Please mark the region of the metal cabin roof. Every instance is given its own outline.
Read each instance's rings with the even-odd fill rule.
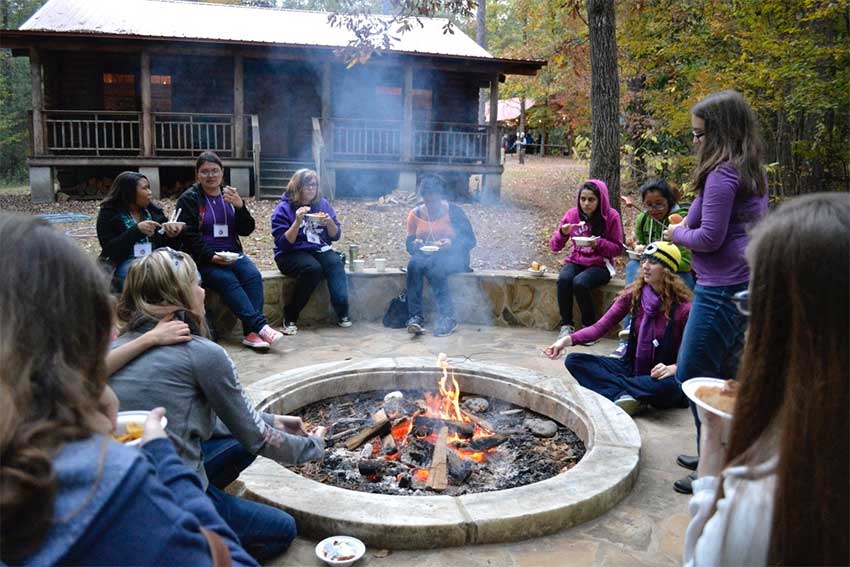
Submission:
[[[20,27],[20,31],[69,33],[96,36],[137,36],[141,38],[194,40],[310,47],[345,47],[354,36],[349,30],[329,25],[327,13],[295,10],[282,10],[218,4],[157,0],[50,0]],[[413,21],[411,31],[401,34],[391,47],[393,52],[497,60],[456,26],[453,34],[444,34],[442,29],[448,20],[440,18],[419,18],[424,27]]]

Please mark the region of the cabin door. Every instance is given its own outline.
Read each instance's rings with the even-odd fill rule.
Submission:
[[[261,138],[261,151],[263,156],[289,157],[290,153],[291,126],[290,115],[291,85],[287,77],[271,74],[262,74],[255,77],[254,87],[256,94],[256,113],[258,114]]]

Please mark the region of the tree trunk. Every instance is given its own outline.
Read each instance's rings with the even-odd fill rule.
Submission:
[[[476,15],[476,41],[478,45],[485,49],[487,48],[486,27],[486,0],[479,0]],[[485,124],[485,108],[489,101],[489,95],[487,89],[479,89],[479,95],[478,118],[479,124]]]
[[[591,76],[591,108],[592,118],[590,177],[603,180],[608,186],[611,205],[619,211],[620,183],[619,119],[619,87],[617,59],[615,1],[611,0],[588,0],[587,4],[590,44]]]

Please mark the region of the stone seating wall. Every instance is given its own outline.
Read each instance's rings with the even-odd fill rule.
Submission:
[[[482,270],[450,276],[450,284],[459,322],[466,324],[527,327],[555,331],[559,321],[556,290],[557,274],[547,274],[540,277],[532,276],[523,271]],[[396,269],[380,273],[373,269],[355,273],[348,272],[350,315],[354,322],[381,322],[391,299],[404,292],[406,274]],[[264,312],[270,324],[277,327],[283,325],[283,308],[293,293],[295,280],[276,271],[263,271],[265,301]],[[298,319],[298,326],[320,326],[336,324],[335,315],[331,307],[326,284],[322,281]],[[215,293],[208,290],[206,304],[214,326],[219,335],[231,333],[237,321]],[[623,289],[624,283],[622,279],[614,279],[606,285],[594,290],[593,295],[598,315],[601,316]],[[427,312],[431,306],[430,289],[426,283],[424,303]],[[578,308],[574,303],[575,320],[579,325],[581,320]],[[615,336],[618,329],[614,329],[609,336]]]

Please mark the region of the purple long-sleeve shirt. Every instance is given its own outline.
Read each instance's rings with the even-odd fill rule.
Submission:
[[[768,192],[761,196],[755,193],[743,197],[743,188],[738,171],[731,164],[722,164],[713,170],[707,177],[704,190],[694,201],[687,215],[687,227],[680,227],[673,232],[672,242],[692,250],[692,266],[697,275],[699,285],[711,287],[732,286],[750,281],[749,270],[744,254],[749,238],[749,231],[768,211]]]

